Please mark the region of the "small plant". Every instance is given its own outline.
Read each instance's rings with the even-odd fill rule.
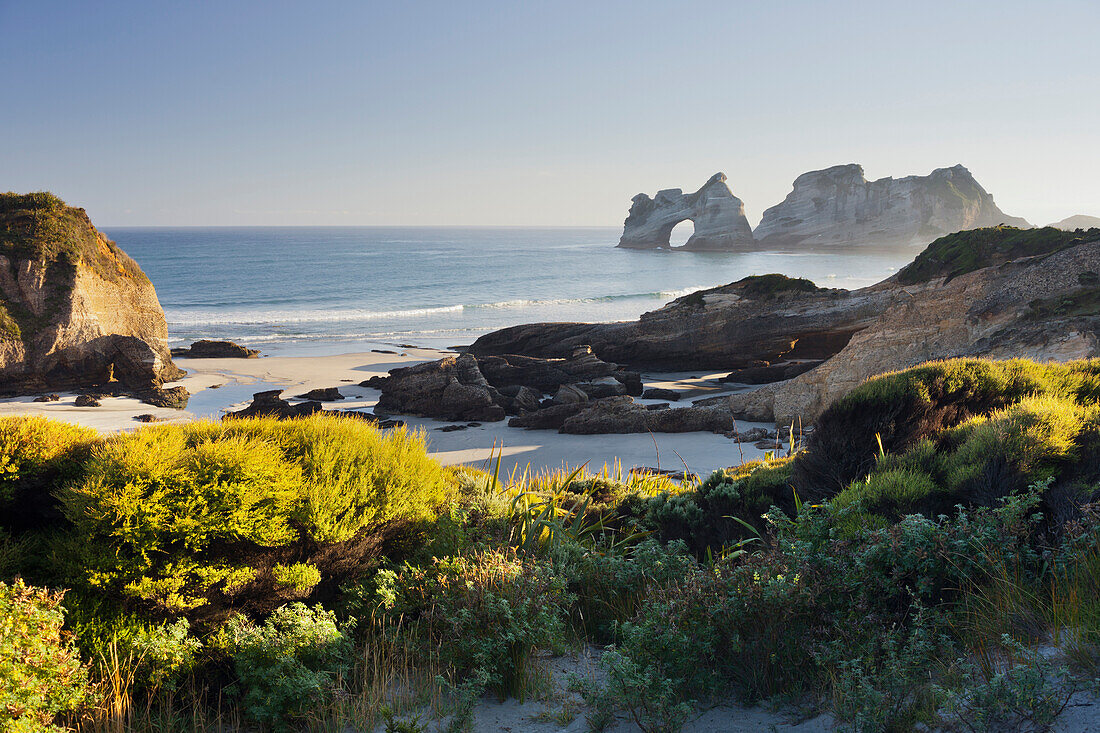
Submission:
[[[446,661],[462,676],[483,670],[488,681],[503,697],[512,696],[524,699],[533,676],[531,661],[536,649],[560,644],[564,633],[566,612],[571,600],[566,592],[564,580],[556,575],[547,563],[522,559],[510,550],[483,551],[473,556],[439,559],[424,568],[406,567],[399,573],[386,576],[380,590],[380,597],[393,599],[383,611],[395,622],[403,618],[418,619],[434,645],[438,646]]]
[[[62,630],[61,594],[27,586],[18,580],[10,585],[0,582],[0,729],[7,731],[62,731],[53,724],[58,716],[76,710],[87,694],[87,670],[82,666],[71,641]]]
[[[333,614],[319,607],[310,608],[298,602],[276,609],[262,625],[255,625],[241,617],[232,618],[217,641],[231,657],[238,680],[236,684],[245,710],[254,720],[286,730],[333,695],[338,682],[350,669],[351,641],[337,626]]]

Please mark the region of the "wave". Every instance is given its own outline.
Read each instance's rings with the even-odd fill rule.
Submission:
[[[458,304],[445,306],[379,311],[353,309],[345,310],[331,310],[215,311],[203,310],[187,311],[167,308],[168,323],[175,327],[192,327],[206,325],[257,325],[311,323],[328,323],[413,318],[484,309],[516,309],[562,305],[592,304],[637,299],[674,299],[702,289],[706,286],[694,286],[681,289],[587,297],[548,299],[517,299],[486,303]]]

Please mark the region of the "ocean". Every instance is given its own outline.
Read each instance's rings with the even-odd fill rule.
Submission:
[[[481,334],[510,325],[542,321],[608,321],[632,319],[691,291],[728,283],[749,275],[775,272],[809,278],[823,286],[853,288],[875,283],[911,260],[918,250],[912,248],[730,253],[617,250],[620,228],[264,227],[189,228],[105,228],[104,232],[136,259],[152,281],[165,311],[172,345],[184,345],[201,338],[229,339],[273,355],[313,355],[351,352],[402,344],[439,348],[470,343]]]

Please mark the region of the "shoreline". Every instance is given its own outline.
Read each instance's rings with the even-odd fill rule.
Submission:
[[[441,358],[454,352],[428,348],[404,348],[396,353],[360,352],[321,356],[263,356],[253,359],[174,359],[187,376],[166,386],[183,385],[191,394],[187,409],[157,408],[130,397],[106,397],[98,408],[74,407],[75,393],[60,393],[60,402],[36,403],[31,396],[0,399],[0,416],[39,415],[89,427],[105,433],[134,430],[145,424],[134,418],[148,413],[165,422],[188,422],[205,418],[217,419],[227,410],[238,410],[250,403],[254,392],[282,388],[287,399],[316,388],[339,387],[346,399],[325,403],[326,409],[372,410],[380,395],[379,390],[358,386],[361,381],[386,374],[392,369]],[[501,454],[501,475],[528,470],[539,473],[588,464],[589,471],[615,470],[617,462],[624,472],[643,467],[692,472],[705,476],[716,469],[764,457],[765,450],[710,432],[570,435],[551,430],[529,430],[507,427],[507,420],[443,432],[439,428],[462,423],[398,415],[410,428],[424,431],[430,454],[445,465],[465,464],[477,468],[486,467],[492,455]],[[673,389],[691,398],[731,391],[728,385],[717,383],[718,374],[694,373],[642,373],[646,385]],[[742,429],[774,426],[762,423],[742,423]],[[640,404],[658,401],[637,399]],[[691,404],[687,398],[680,405]]]

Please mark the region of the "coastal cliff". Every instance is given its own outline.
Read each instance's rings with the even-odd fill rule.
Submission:
[[[992,197],[962,165],[937,169],[927,176],[911,176],[868,181],[860,164],[847,164],[802,174],[794,181],[793,189],[782,202],[766,210],[753,234],[756,242],[768,246],[889,244],[926,244],[950,232],[1005,224],[1018,227],[1031,226],[1023,219],[1007,215],[997,207]]]
[[[680,249],[688,250],[719,251],[753,243],[752,229],[746,218],[742,201],[733,194],[726,183],[727,177],[722,173],[716,173],[696,192],[684,195],[681,189],[660,190],[653,199],[643,192],[634,197],[618,247],[637,249],[670,249],[670,234],[675,226],[684,221],[693,221],[695,228],[694,233]]]
[[[98,388],[148,396],[164,383],[184,375],[172,362],[168,349],[165,317],[153,287],[136,262],[95,228],[83,209],[70,207],[50,193],[0,194],[0,393],[13,394],[47,390]]]
[[[632,322],[593,324],[561,323],[520,325],[484,335],[468,348],[473,355],[512,354],[560,358],[581,345],[589,345],[599,358],[630,366],[672,369],[729,369],[729,381],[765,386],[719,400],[740,418],[786,422],[794,418],[813,420],[830,402],[873,375],[937,359],[966,356],[1066,361],[1100,355],[1100,228],[1071,234],[1050,228],[1024,230],[1011,227],[994,227],[942,236],[895,276],[872,286],[853,291],[820,288],[808,281],[776,275],[757,276],[680,298]]]

